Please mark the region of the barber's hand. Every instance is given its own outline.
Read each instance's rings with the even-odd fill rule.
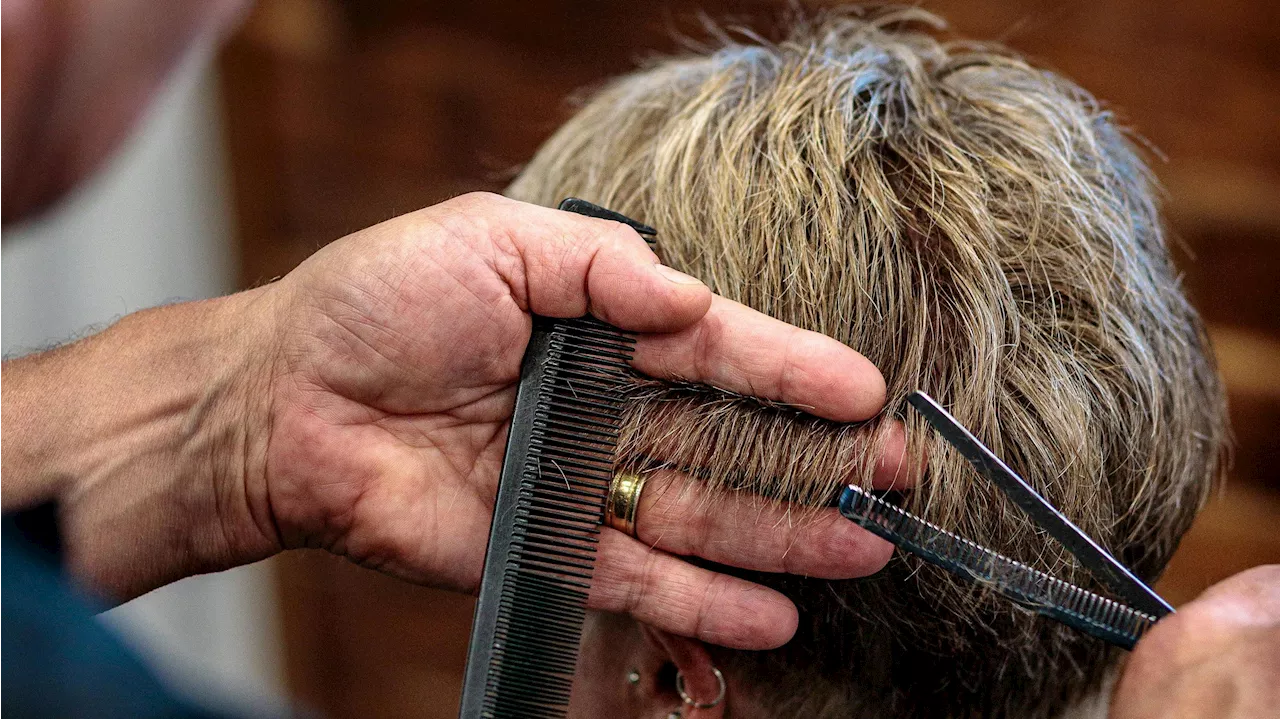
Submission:
[[[1160,621],[1139,643],[1128,659],[1113,696],[1110,719],[1190,719],[1194,718],[1237,719],[1280,716],[1280,564],[1249,569],[1212,587],[1200,597]]]
[[[531,332],[530,312],[553,317],[593,316],[641,334],[633,364],[639,371],[660,378],[682,378],[811,408],[812,413],[840,421],[866,419],[882,408],[885,382],[864,357],[834,340],[784,324],[712,294],[702,283],[664,267],[630,227],[476,193],[394,219],[331,244],[268,289],[276,325],[270,385],[263,388],[268,443],[246,479],[253,514],[282,547],[323,547],[362,564],[416,582],[470,591],[478,587],[521,359]],[[739,567],[844,578],[870,574],[886,564],[891,546],[828,511],[819,521],[793,528],[780,508],[760,510],[749,501],[719,506],[714,516],[702,513],[696,486],[688,491],[645,491],[654,500],[640,509],[640,542],[611,529],[604,530],[591,600],[593,608],[629,612],[652,625],[724,645],[747,648],[775,647],[789,639],[797,623],[793,604],[775,591],[690,565],[672,554],[694,554]],[[688,481],[674,473],[661,473],[649,485]],[[898,457],[889,457],[880,472],[891,480]]]

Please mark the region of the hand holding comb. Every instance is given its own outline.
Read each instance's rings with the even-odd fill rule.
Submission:
[[[523,359],[470,642],[460,717],[564,717],[573,680],[605,500],[613,474],[614,457],[634,336],[589,316],[575,319],[534,318],[533,331]],[[655,230],[582,200],[567,199],[559,209],[624,222],[649,239]]]
[[[843,522],[832,523],[821,541],[838,541],[853,550],[834,559],[829,551],[790,551],[803,526],[780,530],[776,522],[714,527],[709,534],[680,541],[678,529],[710,509],[682,507],[664,520],[676,530],[662,531],[663,511],[644,523],[655,535],[637,537],[634,529],[600,530],[605,500],[613,475],[613,453],[623,404],[619,391],[629,382],[634,336],[589,317],[565,320],[535,317],[518,385],[472,635],[461,716],[563,716],[571,689],[586,599],[599,609],[642,613],[657,627],[689,636],[730,637],[742,649],[774,648],[791,636],[787,620],[796,610],[783,594],[682,561],[681,555],[694,555],[747,570],[773,571],[785,561],[792,571],[834,578],[860,577],[883,566],[886,556],[863,530]],[[635,357],[639,369],[687,381],[713,383],[726,389],[810,408],[814,415],[841,422],[872,417],[883,405],[883,380],[870,361],[833,339],[793,327],[714,296],[700,327],[646,337]],[[717,605],[696,613],[663,604],[658,591],[630,588],[640,561],[646,568],[660,567],[661,583],[677,585],[692,598],[700,587],[719,586]],[[645,236],[653,230],[583,201],[565,201],[561,209],[626,223]],[[597,546],[607,546],[610,574],[593,583]],[[655,479],[647,496],[666,497],[657,486],[689,479],[675,474]],[[756,500],[725,497],[746,511]]]

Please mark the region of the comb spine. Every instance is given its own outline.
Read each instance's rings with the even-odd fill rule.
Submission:
[[[491,649],[500,655],[502,647],[496,645],[500,605],[485,601],[486,597],[500,596],[508,561],[489,561],[490,557],[510,558],[515,540],[515,526],[523,476],[533,464],[532,438],[539,402],[539,393],[545,379],[546,365],[541,359],[547,356],[551,340],[550,328],[535,323],[522,363],[519,383],[504,455],[504,459],[497,492],[486,557],[470,638],[460,714],[464,718],[483,716]]]

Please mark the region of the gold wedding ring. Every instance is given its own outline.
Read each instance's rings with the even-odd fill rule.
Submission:
[[[635,473],[621,472],[615,475],[611,483],[606,503],[605,521],[607,525],[633,537],[637,536],[636,521],[641,492],[646,481],[644,476]]]

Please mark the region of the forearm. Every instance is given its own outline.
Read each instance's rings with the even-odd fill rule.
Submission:
[[[250,508],[267,506],[250,495],[257,485],[246,479],[261,471],[267,407],[260,407],[270,377],[263,345],[271,340],[262,321],[267,302],[260,292],[177,305],[132,314],[101,333],[52,351],[7,362],[3,369],[3,507],[8,510],[56,499],[68,566],[77,578],[110,597],[124,600],[186,575],[228,567],[269,555],[278,545],[270,517],[255,517]]]

